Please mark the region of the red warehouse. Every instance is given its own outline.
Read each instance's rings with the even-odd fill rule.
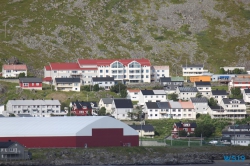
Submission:
[[[40,78],[28,77],[24,77],[26,78],[19,78],[19,84],[22,89],[32,89],[30,90],[34,89],[38,90],[42,90],[42,79]]]
[[[51,148],[58,147],[56,148],[71,147],[101,147],[130,145],[131,146],[139,146],[139,137],[138,132],[124,123],[111,117],[103,116],[74,116],[72,117],[25,117],[27,118],[19,117],[14,117],[2,118],[0,122],[0,126],[5,126],[0,129],[0,141],[15,141],[29,148]]]

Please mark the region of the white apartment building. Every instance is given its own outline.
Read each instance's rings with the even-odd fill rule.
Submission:
[[[197,89],[202,96],[209,98],[210,95],[211,97],[211,83],[209,82],[194,82],[194,87],[197,87]]]
[[[67,114],[67,112],[65,111],[61,111],[61,105],[59,101],[60,100],[9,100],[6,105],[6,110],[8,115],[11,114],[18,116],[18,114],[25,114],[30,115],[34,117],[49,117],[53,115],[54,116],[63,116]]]
[[[139,93],[139,100],[138,105],[143,105],[147,102],[160,102],[167,101],[166,94],[164,90],[141,90]]]
[[[224,115],[225,118],[237,119],[241,119],[245,118],[246,114],[247,114],[246,111],[246,107],[245,103],[243,99],[235,99],[223,98],[221,104],[221,105],[224,109],[225,111],[220,115]]]
[[[160,78],[163,77],[169,77],[169,66],[151,66],[151,82],[159,82]]]
[[[204,66],[199,64],[197,65],[182,65],[182,68],[183,76],[200,76],[206,73],[208,73],[208,70],[204,70]]]
[[[178,93],[178,98],[182,100],[190,100],[191,97],[196,97],[197,93],[198,93],[198,91],[197,87],[177,87],[176,92],[177,95]]]
[[[53,80],[57,77],[81,77],[83,85],[87,85],[91,84],[92,77],[113,77],[116,82],[130,83],[149,82],[151,81],[150,73],[151,71],[151,65],[149,60],[145,59],[132,59],[114,60],[96,59],[98,60],[92,59],[78,59],[76,63],[51,63],[44,67],[44,78],[50,78]]]
[[[11,77],[18,77],[20,73],[25,73],[25,76],[27,76],[27,66],[24,64],[20,64],[6,65],[6,64],[2,66],[2,77],[6,78]]]
[[[246,103],[250,103],[250,89],[244,89],[243,92],[243,99]]]

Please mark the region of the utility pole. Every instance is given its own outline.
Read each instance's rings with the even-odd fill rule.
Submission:
[[[201,134],[201,147],[202,145],[202,132]]]

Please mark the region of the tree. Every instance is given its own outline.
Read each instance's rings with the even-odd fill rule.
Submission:
[[[215,131],[215,126],[211,123],[200,123],[198,124],[197,125],[197,126],[195,130],[195,136],[197,137],[201,137],[201,133],[203,137],[210,137]]]
[[[217,106],[217,101],[212,97],[211,97],[208,102],[208,105],[211,106]]]
[[[220,68],[219,73],[220,74],[226,74],[226,70],[225,72],[224,68]]]
[[[197,98],[201,98],[202,96],[202,95],[199,91],[196,95]]]
[[[238,68],[236,68],[231,72],[234,74],[241,74],[242,71]]]
[[[110,90],[111,92],[120,93],[121,93],[122,90],[127,90],[127,89],[126,85],[122,84],[123,83],[120,83],[116,84],[117,85],[111,87]]]
[[[25,77],[25,73],[23,72],[21,73],[20,73],[18,77],[21,78]]]
[[[95,84],[93,87],[93,91],[99,91],[100,87],[99,89],[99,84]]]
[[[229,97],[234,98],[241,98],[242,100],[243,97],[241,93],[240,87],[234,87],[236,88],[231,88],[231,96]]]
[[[178,95],[175,93],[171,93],[173,94],[168,94],[168,98],[169,100],[178,101]]]
[[[101,116],[105,116],[106,114],[106,108],[104,107],[100,107],[102,108],[98,111],[98,115]]]
[[[122,98],[126,98],[127,96],[127,91],[125,90],[121,90],[120,94]]]
[[[179,131],[178,135],[179,133],[179,137],[186,137],[187,136],[187,132],[184,130],[180,130],[182,131]]]

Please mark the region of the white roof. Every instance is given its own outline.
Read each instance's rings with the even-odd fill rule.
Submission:
[[[0,129],[0,137],[20,137],[51,136],[92,136],[92,128],[100,129],[109,128],[123,128],[123,134],[133,136],[139,133],[133,129],[126,124],[120,121],[110,117],[104,116],[81,116],[77,117],[77,116],[68,117],[64,117],[9,117],[1,118],[0,123],[1,128]]]
[[[163,90],[153,90],[154,94],[159,94],[166,95],[166,92]]]
[[[7,102],[12,104],[10,105],[61,105],[59,101],[60,100],[10,100]]]

